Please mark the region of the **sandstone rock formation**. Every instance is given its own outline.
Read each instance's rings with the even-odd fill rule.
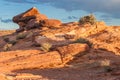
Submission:
[[[71,43],[71,41],[62,39],[63,38],[50,37],[41,36],[37,36],[35,39],[35,42],[40,45],[45,44],[43,43],[48,43],[52,45],[52,47],[60,46],[65,45]]]
[[[61,21],[60,20],[52,19],[48,19],[46,15],[39,13],[38,9],[34,7],[30,9],[25,12],[15,16],[14,18],[13,16],[13,22],[17,23],[19,25],[19,29],[16,30],[16,32],[21,32],[25,30],[29,30],[33,28],[45,27],[52,28],[50,27],[55,28],[60,27]]]
[[[30,9],[25,12],[18,15],[14,17],[13,18],[13,22],[17,23],[20,27],[17,31],[16,29],[16,32],[20,32],[25,30],[26,29],[27,30],[32,28],[39,27],[39,20],[47,19],[47,16],[44,15],[39,13],[39,10],[38,12],[37,8],[34,7]]]
[[[0,74],[0,79],[3,80],[11,80],[9,79],[8,78],[5,74]]]
[[[44,15],[39,13],[39,10],[38,12],[37,8],[34,7],[30,9],[25,12],[18,15],[14,17],[13,18],[13,22],[17,23],[21,22],[25,22],[26,23],[31,19],[39,19],[39,20],[43,19],[47,19],[48,18]]]
[[[57,50],[58,52],[59,50],[60,54],[64,56],[68,54],[73,55],[75,55],[79,53],[79,52],[88,51],[89,50],[89,46],[87,44],[75,43],[74,44],[70,44],[62,47],[58,47]]]
[[[115,28],[117,27],[107,27],[106,29],[94,35],[89,36],[89,38],[93,43],[94,44],[94,48],[98,48],[97,49],[99,48],[106,49],[106,50],[114,52],[116,55],[120,55],[120,37],[118,37],[120,34],[120,28],[119,27]]]
[[[29,29],[27,30],[34,28],[39,27],[39,18],[38,20],[36,19],[31,19],[31,21],[30,19],[26,25],[26,29]]]
[[[46,20],[41,20],[40,23],[41,26],[54,28],[55,26],[55,28],[60,27],[61,23],[61,21],[60,20],[52,19],[44,19]]]
[[[31,8],[31,9],[21,14],[14,17],[13,21],[19,25],[19,29],[17,30],[16,31],[21,33],[15,33],[15,31],[5,31],[0,31],[0,80],[32,80],[33,78],[34,77],[35,80],[53,80],[51,79],[60,80],[91,80],[91,78],[94,80],[120,80],[120,36],[120,27],[108,27],[102,22],[97,22],[93,25],[89,24],[81,25],[77,22],[75,22],[61,23],[61,21],[54,19],[47,19],[47,17],[39,13],[39,11],[35,8]],[[38,79],[35,79],[35,76],[41,76],[43,76]],[[35,75],[33,76],[28,76],[28,74],[30,74]],[[13,46],[8,46],[8,43],[9,44]],[[104,65],[100,65],[103,63],[104,61]],[[7,46],[9,47],[5,48],[3,48]],[[55,75],[58,74],[60,75]]]
[[[80,44],[81,43],[69,44],[70,45],[62,46],[62,47],[58,47],[57,50],[60,53],[61,56],[63,61],[66,61],[67,57],[69,59],[72,58],[72,56],[77,55],[77,54],[80,54],[81,52],[88,51],[89,50],[89,46],[87,44]],[[69,58],[68,57],[69,57]]]
[[[44,53],[44,55],[41,51],[35,50],[30,50],[22,51],[22,53],[19,53],[19,51],[11,51],[10,53],[8,52],[2,52],[0,55],[3,55],[4,53],[4,57],[2,56],[0,56],[0,67],[0,71],[15,70],[20,69],[26,69],[39,68],[54,67],[54,65],[58,65],[63,63],[63,62],[65,63],[71,60],[72,58],[73,60],[74,55],[76,55],[82,52],[87,51],[88,51],[89,48],[87,44],[83,44],[78,43],[74,44],[70,44],[62,47],[57,48],[57,51],[53,51]],[[72,55],[68,57],[67,55]],[[1,70],[2,69],[4,68],[4,70]]]

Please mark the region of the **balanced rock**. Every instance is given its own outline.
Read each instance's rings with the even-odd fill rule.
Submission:
[[[36,10],[38,9],[34,7],[30,9],[25,12],[13,17],[13,22],[17,23],[18,24],[20,28],[16,30],[16,32],[20,32],[26,30],[28,30],[34,28],[39,27],[39,21],[42,20],[47,19],[47,16],[43,15],[45,14],[40,14],[38,10]]]
[[[39,10],[38,12],[37,8],[34,7],[30,9],[25,12],[18,15],[14,17],[13,18],[13,22],[18,23],[19,22],[23,22],[27,23],[30,19],[36,19],[38,16],[39,20],[43,19],[47,19],[48,18],[44,15],[39,13]]]
[[[36,10],[38,9],[34,7],[30,9],[25,12],[13,17],[13,22],[17,23],[19,25],[19,29],[16,30],[16,32],[21,32],[25,30],[29,30],[35,28],[37,28],[42,27],[40,29],[44,27],[49,28],[56,28],[61,27],[59,26],[63,23],[59,20],[55,19],[48,19],[46,15],[42,14],[40,14],[38,10]]]

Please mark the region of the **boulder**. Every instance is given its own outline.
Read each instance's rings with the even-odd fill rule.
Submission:
[[[44,15],[40,14],[38,10],[36,10],[38,9],[34,7],[30,9],[25,12],[18,15],[14,17],[13,18],[13,22],[17,23],[20,22],[26,22],[26,23],[31,19],[37,19],[35,18],[39,16],[40,19],[46,19],[48,18]]]
[[[16,28],[16,33],[17,33],[21,32],[25,30],[22,26],[21,28],[17,29]]]
[[[43,19],[45,20],[40,20],[40,25],[44,27],[55,28],[56,28],[60,27],[61,23],[61,21],[56,19]]]
[[[19,27],[21,28],[26,26],[27,25],[23,22],[18,22]]]
[[[39,27],[39,20],[35,19],[31,19],[30,22],[29,20],[26,26],[27,31],[28,30],[34,28]]]
[[[47,16],[39,13],[39,10],[38,12],[37,8],[34,7],[30,9],[25,12],[13,17],[13,22],[17,23],[18,24],[20,28],[15,31],[17,32],[21,32],[25,30],[28,30],[34,28],[39,27],[39,21],[42,20],[47,19]]]
[[[19,25],[19,29],[16,30],[16,32],[21,32],[25,30],[29,30],[35,28],[39,28],[40,26],[43,30],[42,26],[43,27],[47,27],[43,29],[49,28],[56,28],[60,27],[61,23],[62,24],[60,20],[52,19],[48,19],[46,15],[39,13],[38,9],[34,7],[30,9],[20,14],[13,17],[13,22],[17,23]]]
[[[64,35],[65,39],[74,39],[76,34],[75,32],[77,31],[73,30],[69,32]]]
[[[56,48],[57,51],[61,54],[62,60],[62,61],[66,61],[67,60],[63,60],[67,58],[68,55],[69,59],[71,59],[69,58],[75,55],[80,54],[82,52],[84,52],[89,50],[89,46],[87,44],[75,43],[74,44],[70,44],[65,46],[59,47]]]
[[[70,43],[72,42],[68,40],[64,40],[60,38],[52,37],[38,36],[36,37],[35,38],[35,43],[36,43],[40,45],[42,45],[44,43],[48,43],[52,45],[52,47],[55,47],[69,44]]]

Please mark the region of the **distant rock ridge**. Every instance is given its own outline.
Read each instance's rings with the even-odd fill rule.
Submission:
[[[25,30],[28,30],[33,28],[46,27],[60,27],[58,26],[62,23],[61,22],[60,20],[52,19],[48,19],[46,15],[40,13],[36,7],[33,7],[28,10],[20,14],[13,17],[13,22],[17,23],[19,25],[19,29],[16,30],[16,32],[21,32]]]

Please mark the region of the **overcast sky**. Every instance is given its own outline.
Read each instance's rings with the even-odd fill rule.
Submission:
[[[15,29],[19,27],[14,23],[12,21],[12,17],[20,13],[25,11],[30,8],[35,6],[36,7],[39,9],[40,13],[45,14],[50,18],[54,18],[62,20],[62,22],[65,22],[78,21],[80,17],[90,14],[95,14],[95,15],[100,22],[101,20],[105,21],[107,25],[120,25],[120,0],[0,0],[0,29]]]

